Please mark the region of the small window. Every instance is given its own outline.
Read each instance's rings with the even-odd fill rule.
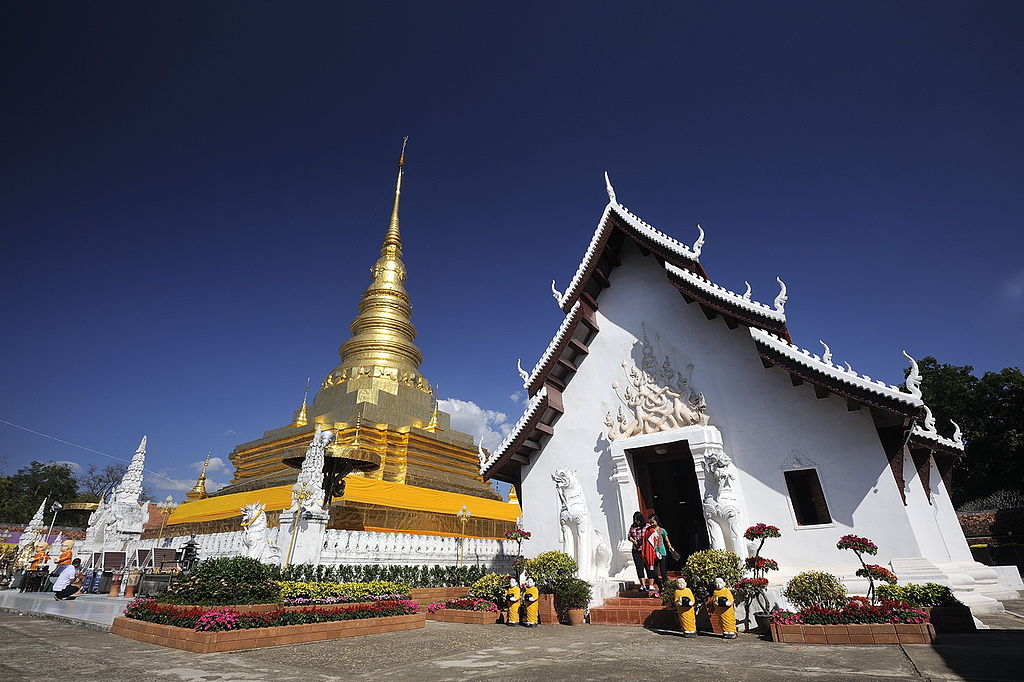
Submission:
[[[784,471],[788,490],[798,525],[815,525],[828,524],[832,521],[816,469]]]

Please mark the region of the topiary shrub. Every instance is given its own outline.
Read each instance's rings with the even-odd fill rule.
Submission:
[[[189,574],[175,577],[157,601],[174,604],[219,605],[233,605],[267,603],[277,603],[281,600],[280,589],[274,579],[276,568],[247,557],[229,557],[203,560]]]
[[[788,582],[783,594],[786,598],[800,609],[816,606],[827,608],[841,608],[847,603],[846,590],[838,578],[828,572],[814,571],[806,571],[798,574]]]
[[[576,577],[578,566],[576,561],[565,553],[558,551],[550,551],[539,554],[536,558],[526,560],[526,573],[533,578],[537,586],[548,592],[553,591],[557,584],[570,578]]]
[[[509,576],[500,574],[491,573],[484,576],[474,582],[470,589],[470,595],[473,597],[498,603],[503,603],[509,582]]]
[[[703,600],[711,595],[715,578],[722,578],[727,586],[732,585],[743,577],[745,569],[738,556],[734,553],[727,550],[710,549],[693,553],[688,557],[682,570],[684,577],[698,600]]]

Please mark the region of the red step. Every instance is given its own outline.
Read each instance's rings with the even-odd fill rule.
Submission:
[[[595,624],[636,626],[666,628],[674,627],[676,623],[676,614],[675,609],[668,607],[659,606],[649,606],[607,605],[590,609],[590,623]]]

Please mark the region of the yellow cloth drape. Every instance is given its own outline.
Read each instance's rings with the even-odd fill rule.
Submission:
[[[420,511],[455,514],[464,504],[475,517],[514,522],[522,514],[519,505],[461,494],[360,477],[347,477],[344,499],[348,501]],[[258,502],[265,504],[267,512],[287,509],[291,503],[291,486],[286,485],[252,491],[212,497],[183,503],[174,510],[168,519],[168,525],[216,520],[240,516],[240,509],[246,505]]]

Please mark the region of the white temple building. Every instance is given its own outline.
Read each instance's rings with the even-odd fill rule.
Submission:
[[[636,579],[626,533],[635,511],[656,512],[682,556],[707,547],[732,549],[742,557],[751,552],[741,534],[757,521],[779,526],[783,534],[763,551],[780,563],[780,573],[770,575],[774,597],[789,577],[803,570],[825,570],[841,576],[853,591],[863,593],[856,556],[835,546],[840,536],[851,533],[871,538],[879,547],[877,563],[890,565],[903,582],[938,582],[952,586],[960,598],[978,612],[1003,609],[995,599],[1015,597],[1019,577],[1013,567],[990,567],[974,562],[948,494],[953,461],[964,453],[958,426],[954,440],[940,436],[920,390],[920,376],[913,358],[905,389],[876,380],[834,362],[827,344],[819,356],[793,344],[785,319],[786,288],[781,279],[772,305],[754,301],[749,287],[741,294],[712,283],[700,262],[704,231],[693,245],[684,245],[647,224],[619,203],[609,182],[609,200],[581,263],[564,293],[551,289],[566,317],[531,372],[519,370],[530,397],[524,413],[502,444],[481,465],[482,476],[512,483],[524,508],[524,526],[533,532],[530,553],[561,548],[578,559],[581,576],[601,583],[607,595],[619,581]]]

